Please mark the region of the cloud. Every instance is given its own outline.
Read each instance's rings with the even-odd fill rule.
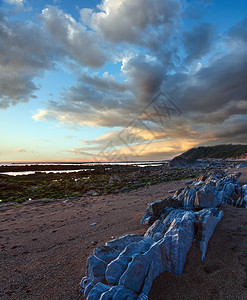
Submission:
[[[213,46],[215,41],[216,35],[216,28],[217,27],[212,24],[202,23],[198,25],[200,26],[193,27],[192,30],[183,32],[182,36],[183,46],[187,56],[186,57],[186,63],[188,63],[192,61],[193,60],[198,60],[202,59],[204,55],[207,55]]]
[[[15,21],[0,14],[0,107],[4,108],[22,102],[26,102],[35,97],[38,87],[34,80],[46,72],[55,69],[57,64],[72,63],[77,79],[70,87],[62,91],[58,98],[50,100],[32,117],[36,120],[53,120],[65,124],[80,126],[105,126],[114,132],[93,141],[89,141],[85,147],[73,149],[73,153],[86,153],[89,149],[94,152],[113,140],[117,148],[124,148],[119,137],[120,131],[130,127],[133,135],[140,144],[131,143],[137,148],[150,141],[168,149],[167,141],[176,140],[177,149],[182,150],[182,143],[204,143],[209,140],[222,141],[242,141],[246,138],[247,90],[246,84],[247,80],[247,18],[220,35],[215,24],[210,24],[197,20],[197,26],[192,26],[190,20],[185,19],[187,15],[184,6],[189,10],[191,6],[177,0],[134,0],[104,0],[94,9],[80,9],[80,21],[55,6],[47,6],[38,17],[37,24],[27,21]],[[146,108],[160,91],[168,95],[171,102],[164,98],[163,103]],[[175,104],[170,111],[175,113],[171,116],[161,107],[172,105],[171,101]],[[122,64],[118,74],[110,71],[109,64],[115,71],[120,62]],[[148,158],[154,152],[145,150]]]
[[[26,149],[22,148],[18,148],[13,151],[19,153],[27,152]]]
[[[182,10],[181,2],[177,0],[154,0],[137,0],[133,1],[125,0],[121,0],[117,1],[113,0],[103,0],[101,4],[97,6],[99,12],[89,9],[82,9],[80,13],[82,22],[89,27],[103,35],[104,39],[116,43],[126,42],[129,43],[142,45],[149,48],[153,48],[162,42],[166,41],[177,22]]]
[[[55,70],[57,62],[65,62],[70,59],[83,66],[88,66],[93,68],[102,66],[106,60],[102,44],[96,33],[87,30],[81,23],[77,23],[70,15],[64,13],[56,7],[51,6],[44,9],[39,19],[43,27],[30,21],[14,21],[5,16],[0,11],[0,108],[6,108],[21,102],[26,102],[35,97],[35,93],[39,88],[35,82],[35,79],[42,76],[46,71]]]
[[[4,0],[4,2],[5,2],[12,5],[16,5],[17,7],[22,8],[23,7],[25,2],[27,1],[24,0]]]
[[[150,141],[147,143],[138,143],[130,146],[123,143],[116,146],[115,139],[109,139],[108,133],[105,137],[105,142],[107,143],[102,143],[104,139],[97,140],[93,145],[75,148],[65,151],[76,155],[80,160],[85,160],[112,161],[116,161],[127,160],[131,161],[136,160],[156,160],[169,159],[180,153],[185,151],[199,144],[198,140],[187,140],[182,138],[178,139],[158,141]],[[109,135],[113,137],[114,134],[110,133]],[[206,140],[200,140],[200,142],[204,142]]]
[[[69,14],[65,13],[56,7],[52,6],[48,6],[47,8],[43,9],[42,14],[38,17],[44,27],[51,35],[54,40],[61,45],[61,47],[65,50],[67,55],[78,62],[84,66],[88,66],[92,68],[95,68],[103,66],[106,60],[106,56],[104,52],[103,42],[95,32],[89,30],[79,22],[76,22],[74,18]]]
[[[0,13],[0,84],[0,108],[5,108],[10,105],[14,105],[20,102],[26,102],[35,97],[34,93],[38,88],[34,82],[34,78],[41,76],[45,70],[50,70],[54,69],[54,63],[52,58],[52,54],[54,49],[46,35],[39,26],[29,22],[11,21]]]
[[[154,95],[159,91],[160,87],[166,73],[166,70],[164,70],[164,67],[157,58],[142,54],[138,54],[140,55],[135,56],[123,61],[122,70],[123,72],[132,84],[132,88],[135,95],[138,100],[144,103],[151,100]]]

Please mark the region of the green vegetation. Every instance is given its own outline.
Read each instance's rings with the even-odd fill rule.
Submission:
[[[247,155],[247,145],[235,144],[223,144],[225,145],[209,146],[203,146],[195,148],[193,148],[187,151],[180,155],[180,157],[191,160],[199,159],[212,158],[219,159],[234,158],[238,158],[244,155]]]
[[[129,191],[137,188],[168,181],[178,180],[186,178],[192,178],[198,175],[202,171],[195,169],[175,169],[171,170],[165,167],[146,167],[142,168],[134,166],[112,166],[98,172],[92,171],[90,176],[87,170],[86,174],[84,171],[68,173],[37,173],[30,175],[20,175],[16,176],[0,175],[0,199],[3,202],[10,202],[21,203],[29,200],[44,199],[44,203],[48,203],[52,199],[76,199],[88,195],[96,196],[97,195],[106,195],[110,193],[116,193]]]

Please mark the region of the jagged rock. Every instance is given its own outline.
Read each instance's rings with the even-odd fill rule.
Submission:
[[[181,188],[175,191],[177,192],[174,193],[173,198],[176,198],[184,189],[185,188]]]
[[[175,193],[177,191],[175,190],[169,190],[168,193]]]
[[[186,260],[186,255],[190,247],[194,237],[194,225],[195,215],[193,212],[181,211],[172,222],[168,230],[162,239],[153,244],[147,252],[135,256],[122,276],[119,281],[119,284],[123,285],[133,290],[137,293],[141,293],[147,296],[151,288],[153,280],[160,274],[165,271],[173,272],[176,274],[181,274]]]
[[[161,220],[158,220],[154,222],[152,226],[150,226],[144,236],[145,238],[149,237],[154,238],[155,234],[159,233],[163,234],[165,229],[165,226]]]
[[[196,192],[196,195],[194,204],[196,207],[203,208],[216,207],[219,203],[219,199],[217,195],[215,193],[215,188],[210,184],[205,184],[200,190]]]
[[[247,163],[244,162],[240,164],[236,167],[239,168],[247,167]]]
[[[101,295],[110,289],[110,286],[103,284],[100,282],[96,284],[91,290],[87,298],[87,300],[99,300],[101,297]]]
[[[223,216],[223,212],[215,208],[220,202],[233,204],[237,207],[247,207],[247,185],[241,186],[238,180],[239,174],[235,173],[227,174],[223,171],[209,173],[197,186],[192,188],[188,187],[176,191],[173,197],[149,203],[145,215],[142,219],[142,224],[153,224],[147,230],[144,236],[136,235],[128,235],[111,241],[102,246],[95,249],[94,253],[88,260],[86,276],[81,280],[81,286],[85,296],[88,300],[121,299],[130,299],[147,300],[154,279],[165,270],[177,274],[182,274],[186,259],[186,255],[190,248],[193,240],[195,240],[199,243],[203,260],[205,257],[208,244],[217,224]]]
[[[196,193],[198,189],[197,187],[191,188],[188,185],[179,195],[177,198],[179,203],[183,206],[181,207],[189,208],[193,208],[194,206],[195,196],[196,198]]]
[[[197,181],[192,184],[195,186],[200,186],[204,184],[204,182],[202,181]]]
[[[213,210],[214,209],[207,210],[209,209],[202,209],[198,214],[198,235],[200,242],[200,248],[202,252],[202,260],[204,260],[206,253],[208,242],[212,235],[216,226],[223,216],[223,211],[218,211],[217,209]]]
[[[186,181],[186,184],[192,184],[193,183],[193,179]]]
[[[161,199],[163,200],[159,200],[152,203],[150,203],[148,208],[150,213],[156,217],[159,217],[160,215],[163,211],[167,204],[167,199]]]
[[[206,180],[207,176],[206,174],[201,174],[203,175],[198,176],[196,180],[198,182],[203,181],[204,182]]]
[[[134,300],[138,297],[136,293],[131,290],[126,288],[122,286],[112,286],[112,287],[103,293],[99,299],[102,300],[124,300],[129,299]]]
[[[126,236],[113,240],[94,250],[94,256],[89,257],[87,274],[88,278],[83,278],[81,285],[88,300],[103,299],[140,299],[148,299],[148,294],[151,288],[153,280],[160,274],[165,271],[172,272],[176,274],[182,274],[186,259],[186,255],[190,248],[195,236],[195,224],[201,224],[196,227],[200,227],[201,247],[204,259],[208,242],[216,225],[220,219],[220,215],[218,209],[209,209],[201,211],[201,213],[166,207],[160,220],[156,221],[147,231],[144,237],[136,235]],[[104,275],[102,273],[107,260],[107,265]],[[109,285],[102,284],[106,279]],[[95,262],[95,266],[91,265]],[[100,262],[103,262],[102,266]]]
[[[124,250],[126,246],[133,243],[142,241],[145,237],[135,234],[126,235],[108,242],[104,245],[99,247],[94,250],[94,254],[88,258],[87,265],[86,277],[83,278],[81,282],[81,287],[84,291],[84,296],[86,297],[96,284],[101,281],[105,281],[105,275],[106,269],[108,264],[118,257],[122,250]]]
[[[127,268],[129,263],[131,262],[133,256],[138,254],[144,251],[144,252],[147,251],[154,242],[154,239],[153,239],[149,237],[139,242],[134,242],[126,246],[126,247],[117,258],[110,263],[107,267],[105,275],[107,282],[112,285],[113,284],[118,284],[120,278]]]
[[[243,195],[246,195],[247,197],[247,184],[246,184],[242,186],[242,191]]]
[[[147,207],[146,212],[146,214],[142,217],[141,222],[142,225],[151,225],[158,219],[152,215],[149,211]]]
[[[167,197],[169,198],[162,199],[148,204],[148,206],[146,210],[146,213],[141,220],[141,224],[146,225],[151,225],[158,219],[159,219],[164,212],[164,209],[167,207],[178,207],[178,203],[177,200],[172,197]]]

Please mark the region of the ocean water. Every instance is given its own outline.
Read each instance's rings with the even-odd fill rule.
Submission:
[[[151,166],[160,166],[165,163],[168,163],[168,161],[147,161],[129,162],[123,161],[121,162],[83,162],[79,163],[67,162],[17,162],[0,162],[0,167],[3,166],[27,166],[38,165],[43,166],[41,165],[55,166],[59,165],[70,166],[77,166],[88,165],[94,167],[92,166],[101,165],[130,165],[142,167]],[[37,172],[48,173],[66,173],[84,171],[90,170],[94,170],[94,168],[88,169],[79,169],[78,167],[78,170],[56,170],[42,171],[38,171],[6,172],[0,172],[0,174],[11,175],[9,176],[26,175],[33,174]]]

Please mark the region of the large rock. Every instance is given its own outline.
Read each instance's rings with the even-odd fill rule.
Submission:
[[[95,300],[114,299],[112,300],[130,299],[147,300],[154,279],[165,270],[177,274],[182,274],[187,254],[194,240],[199,243],[202,254],[202,259],[205,258],[208,243],[214,231],[216,226],[223,216],[223,212],[215,207],[220,203],[224,203],[233,204],[237,207],[247,207],[247,185],[241,185],[238,179],[239,173],[231,173],[227,174],[223,171],[209,173],[197,186],[192,188],[188,187],[177,191],[171,199],[171,197],[157,201],[148,204],[146,215],[142,218],[142,223],[151,225],[147,230],[144,236],[138,235],[127,235],[111,241],[102,246],[98,247],[88,259],[86,276],[81,280],[81,287],[84,292],[84,296],[91,300]]]
[[[81,286],[85,296],[88,300],[121,299],[148,299],[148,294],[150,290],[154,279],[165,270],[177,274],[182,274],[187,254],[195,237],[195,227],[200,228],[198,236],[200,239],[202,254],[204,259],[208,242],[218,221],[220,220],[218,209],[211,209],[205,210],[199,213],[182,209],[175,209],[170,207],[166,207],[158,220],[149,228],[144,236],[134,235],[127,235],[109,242],[95,250],[93,256],[89,257],[87,267],[87,277],[82,279]],[[104,284],[107,280],[108,284]]]
[[[178,202],[175,198],[171,197],[167,197],[169,198],[162,199],[148,204],[147,208],[146,209],[146,213],[141,220],[141,224],[146,225],[151,225],[157,220],[162,217],[162,216],[165,212],[165,209],[169,207],[175,208],[179,206],[178,203]]]
[[[206,209],[199,211],[197,215],[198,221],[198,226],[197,239],[200,240],[200,248],[202,252],[202,260],[204,260],[206,253],[207,248],[209,239],[210,239],[214,231],[216,226],[223,216],[223,211],[219,211],[216,209]]]
[[[196,192],[195,203],[194,201],[194,206],[200,208],[205,208],[216,207],[219,203],[219,199],[217,195],[216,193],[215,195],[215,187],[210,184],[205,184],[201,189]]]
[[[109,284],[118,284],[120,278],[123,273],[124,273],[132,259],[132,257],[142,252],[146,252],[154,242],[154,241],[155,240],[150,237],[137,242],[131,243],[125,247],[125,248],[116,259],[109,263],[106,270],[105,275],[106,279]]]

